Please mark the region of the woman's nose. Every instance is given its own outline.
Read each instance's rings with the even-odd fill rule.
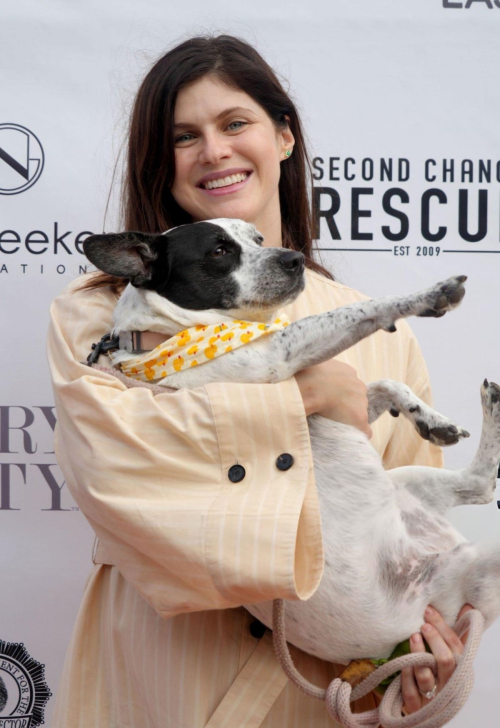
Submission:
[[[202,142],[202,146],[199,159],[200,163],[216,164],[222,158],[231,156],[232,152],[231,144],[229,140],[216,134],[206,135]]]

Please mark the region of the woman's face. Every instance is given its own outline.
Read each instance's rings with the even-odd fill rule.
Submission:
[[[264,245],[281,245],[281,222],[278,187],[281,161],[286,159],[285,152],[292,149],[294,139],[291,131],[277,132],[265,110],[243,91],[235,90],[208,75],[178,92],[174,115],[174,136],[176,175],[171,191],[175,200],[192,218],[193,222],[223,217],[238,218],[253,223],[266,239]],[[208,174],[222,172],[221,177],[228,176],[223,172],[234,167],[252,172],[244,182],[217,189],[216,195],[200,187],[200,180]],[[231,111],[231,107],[241,107]]]

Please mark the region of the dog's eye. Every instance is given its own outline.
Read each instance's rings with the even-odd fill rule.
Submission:
[[[227,253],[227,251],[224,246],[220,245],[213,251],[212,252],[212,256],[215,257],[221,257]],[[222,252],[219,251],[224,251]]]

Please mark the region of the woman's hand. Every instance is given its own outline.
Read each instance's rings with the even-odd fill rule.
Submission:
[[[428,699],[418,691],[429,692],[437,685],[436,695],[442,690],[454,672],[456,667],[453,655],[462,655],[468,634],[468,630],[461,638],[447,625],[438,611],[432,608],[432,613],[425,613],[426,624],[422,627],[422,632],[437,662],[437,678],[430,667],[407,667],[402,669],[401,674],[403,702],[403,714],[407,715],[415,712],[429,703],[434,698]],[[412,653],[422,653],[426,651],[421,634],[417,633],[410,638],[410,648]],[[465,604],[460,611],[457,619],[473,608],[470,604]]]
[[[320,364],[303,369],[294,375],[301,392],[307,416],[316,413],[333,420],[354,426],[366,434],[368,438],[372,438],[372,431],[368,421],[368,410],[367,387],[357,376],[356,370],[351,366],[342,362],[331,359]]]

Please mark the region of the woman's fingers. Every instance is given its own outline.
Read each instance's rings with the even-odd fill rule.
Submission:
[[[448,625],[446,623],[440,613],[434,608],[429,605],[424,616],[426,622],[434,626],[443,638],[453,653],[459,655],[463,653],[464,647],[468,632],[461,638],[459,638],[455,631]],[[458,620],[466,611],[469,611],[474,608],[469,604],[465,604],[460,611],[457,617]]]
[[[453,653],[443,638],[435,627],[429,623],[422,626],[422,633],[432,652],[437,661],[437,674],[438,686],[441,687],[445,685],[453,673],[456,665]]]
[[[431,668],[427,667],[406,667],[401,670],[401,686],[403,701],[403,714],[407,715],[415,712],[425,705],[430,701],[418,691],[427,692],[431,691],[436,683],[436,678]],[[410,647],[411,653],[423,653],[426,651],[422,637],[420,633],[416,633],[410,637]]]
[[[447,683],[454,671],[456,666],[454,655],[461,655],[464,650],[464,644],[452,628],[448,626],[438,611],[429,606],[425,613],[426,624],[422,625],[422,633],[436,659],[437,665],[437,674],[439,689]]]
[[[434,673],[430,667],[422,666],[414,666],[414,673],[418,689],[424,692],[428,692],[432,690],[436,683],[436,678]],[[410,648],[412,653],[424,653],[426,652],[424,643],[422,637],[418,632],[410,638]]]
[[[403,701],[403,710],[404,714],[409,714],[415,712],[421,708],[422,704],[422,697],[418,691],[416,680],[413,667],[406,667],[401,669],[401,686]],[[413,642],[413,635],[410,641],[410,646],[411,652],[417,651]]]
[[[425,623],[422,627],[422,635],[418,633],[411,636],[410,643],[411,653],[422,653],[426,651],[422,637],[423,636],[436,660],[437,677],[435,676],[433,670],[427,667],[406,667],[401,670],[401,685],[403,700],[403,711],[405,715],[415,712],[430,702],[418,691],[431,692],[436,684],[438,693],[444,687],[456,669],[455,655],[463,654],[467,633],[460,639],[454,630],[448,626],[439,612],[433,608],[429,606],[425,613]],[[458,614],[457,619],[473,608],[470,604],[465,604]]]

